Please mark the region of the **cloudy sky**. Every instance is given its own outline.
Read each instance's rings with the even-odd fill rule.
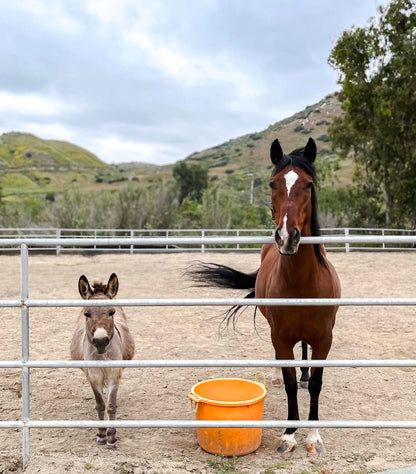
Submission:
[[[364,26],[384,0],[13,0],[0,0],[0,134],[9,131],[29,132],[46,139],[66,140],[86,148],[108,163],[142,161],[157,164],[173,163],[192,153],[248,133],[259,131],[319,100],[337,89],[337,73],[326,64],[329,53],[340,33],[352,26]]]

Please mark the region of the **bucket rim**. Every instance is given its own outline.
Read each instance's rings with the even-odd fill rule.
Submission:
[[[191,390],[190,395],[192,395],[192,399],[197,399],[198,403],[203,403],[211,405],[222,406],[228,406],[232,407],[252,405],[264,400],[267,394],[267,387],[263,383],[247,379],[239,378],[233,378],[225,377],[223,378],[208,379],[197,383],[192,386]],[[257,397],[246,400],[236,401],[226,401],[216,400],[204,397],[197,394],[195,390],[198,386],[208,382],[225,381],[240,381],[253,384],[258,386],[262,390],[262,394]]]

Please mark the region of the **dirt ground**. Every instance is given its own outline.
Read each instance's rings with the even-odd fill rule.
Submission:
[[[307,456],[304,446],[305,430],[297,430],[298,447],[292,454],[282,456],[275,451],[281,429],[264,429],[261,446],[256,452],[233,460],[210,455],[198,446],[195,429],[118,429],[118,450],[109,450],[95,445],[95,429],[32,429],[31,434],[31,461],[26,473],[187,473],[323,473],[369,473],[416,463],[416,430],[320,429],[327,453],[319,457]],[[118,274],[120,283],[119,298],[238,297],[245,293],[221,290],[192,288],[183,275],[184,268],[197,259],[226,264],[245,271],[253,271],[259,266],[259,253],[207,253],[203,254],[111,254],[94,256],[72,255],[32,255],[29,260],[30,298],[55,299],[78,298],[77,281],[83,272],[91,280],[107,280],[112,271]],[[136,345],[135,359],[271,359],[273,354],[267,322],[257,317],[257,333],[253,326],[252,310],[247,310],[238,322],[237,330],[219,334],[220,307],[128,307],[126,312]],[[326,368],[320,405],[321,420],[416,420],[414,369],[405,368]],[[118,397],[118,419],[195,419],[187,395],[194,383],[211,378],[238,377],[253,379],[256,369],[226,368],[145,368],[124,370]],[[330,359],[415,359],[416,307],[344,307],[339,309]],[[416,252],[403,253],[331,253],[330,257],[340,276],[344,297],[414,297],[416,285]],[[31,374],[31,419],[56,420],[96,419],[92,390],[79,369],[32,369]],[[30,313],[30,359],[69,360],[69,344],[78,312],[77,308],[31,308]],[[0,369],[0,420],[19,420],[21,416],[21,372],[13,369]],[[20,360],[20,309],[0,308],[1,320],[0,360]],[[21,472],[21,431],[3,428],[0,432],[0,473]],[[0,263],[4,277],[0,292],[0,299],[18,299],[20,291],[20,256],[0,255]],[[264,407],[264,420],[286,419],[285,391],[270,385],[272,370],[266,370],[269,388]],[[302,389],[299,393],[301,418],[306,419],[308,411],[308,392]]]

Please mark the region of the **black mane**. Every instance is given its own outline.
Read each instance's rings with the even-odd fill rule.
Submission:
[[[312,214],[311,217],[311,236],[321,236],[318,215],[318,211],[316,191],[317,176],[316,169],[312,161],[308,159],[304,156],[304,147],[293,150],[289,155],[284,154],[282,159],[275,165],[272,174],[274,176],[286,167],[291,166],[298,167],[302,169],[312,178],[313,184],[311,191]],[[326,266],[326,261],[321,249],[321,244],[313,244],[315,254],[320,264]]]

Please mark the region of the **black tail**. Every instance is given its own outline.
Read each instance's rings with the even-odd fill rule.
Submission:
[[[244,298],[255,298],[255,286],[258,270],[251,273],[244,273],[226,266],[213,263],[201,263],[196,264],[187,269],[186,275],[195,281],[196,286],[201,286],[206,287],[213,286],[222,288],[237,289],[247,289],[251,290]],[[227,328],[232,320],[234,330],[241,308],[247,307],[240,305],[235,305],[224,313],[223,322]]]
[[[193,280],[194,280],[197,286],[205,286],[203,287],[214,286],[223,288],[238,289],[249,289],[254,291],[258,270],[255,272],[246,274],[226,266],[213,263],[203,263],[201,262],[196,265],[191,266],[185,273]]]

